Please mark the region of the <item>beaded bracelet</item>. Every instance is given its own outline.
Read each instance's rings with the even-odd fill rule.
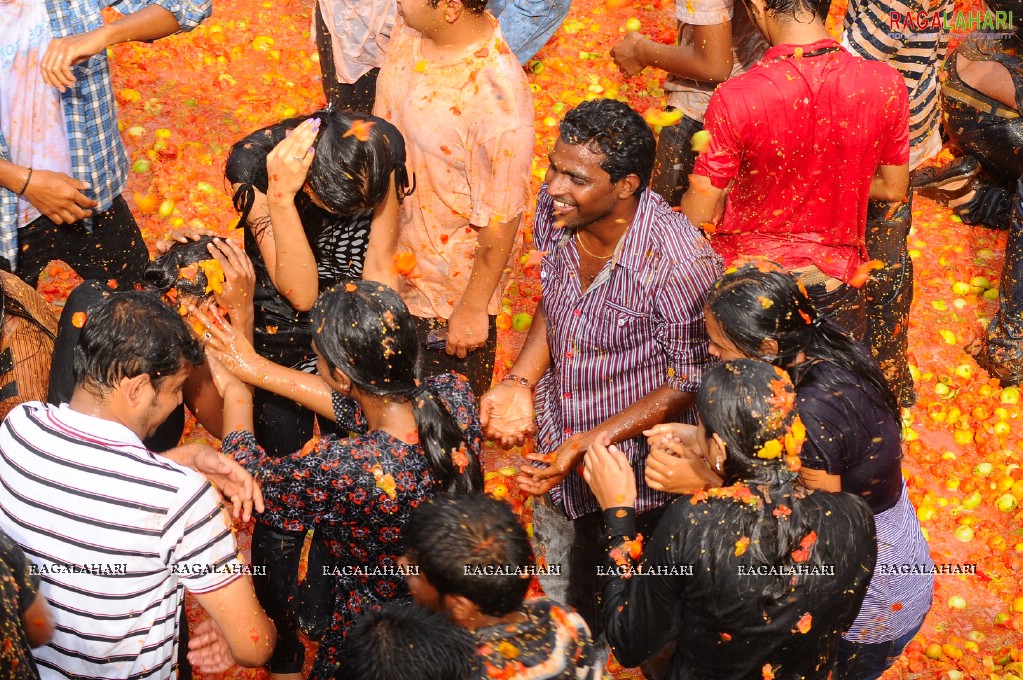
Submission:
[[[523,377],[514,374],[508,373],[501,381],[510,381],[515,382],[527,388],[532,389],[535,387],[534,383]]]
[[[29,184],[33,174],[33,169],[29,167],[29,172],[26,179],[24,184],[19,192],[18,191],[16,195],[23,196]]]

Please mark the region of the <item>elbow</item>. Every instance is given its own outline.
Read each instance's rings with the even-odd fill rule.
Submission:
[[[245,644],[236,649],[232,647],[231,652],[237,665],[247,668],[259,668],[268,662],[274,651],[277,636],[274,624],[264,615],[262,625],[259,630],[246,638]]]
[[[727,80],[731,75],[734,64],[734,59],[729,55],[728,60],[719,61],[709,66],[706,76],[706,80],[716,83],[721,83]]]
[[[908,184],[903,184],[899,186],[892,186],[885,183],[875,191],[871,196],[872,199],[888,202],[898,202],[906,199],[908,188]]]
[[[304,292],[298,293],[287,292],[284,296],[295,310],[302,312],[307,312],[311,310],[314,305],[317,298],[316,294],[310,295]]]

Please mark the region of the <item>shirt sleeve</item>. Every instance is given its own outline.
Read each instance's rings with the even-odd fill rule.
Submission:
[[[535,136],[532,126],[522,125],[479,141],[470,140],[466,169],[470,191],[471,208],[470,223],[480,229],[494,221],[505,223],[511,221],[525,212],[529,198],[530,174]]]
[[[333,494],[330,485],[330,478],[341,475],[339,467],[345,456],[331,455],[331,448],[337,445],[337,439],[331,436],[321,438],[312,447],[277,459],[271,458],[258,444],[253,434],[246,431],[235,431],[223,439],[223,452],[231,456],[259,480],[266,510],[260,517],[272,526],[287,531],[306,532],[328,518],[332,509]]]
[[[734,2],[730,0],[676,0],[676,19],[683,24],[705,26],[722,24],[732,19],[734,10]]]
[[[701,383],[704,368],[710,360],[707,344],[704,314],[704,304],[708,292],[722,271],[720,260],[710,253],[685,264],[677,263],[672,266],[671,273],[660,288],[654,318],[654,333],[659,346],[668,358],[668,375],[665,382],[673,388],[682,392],[697,392]]]
[[[190,32],[212,14],[212,0],[116,0],[107,4],[113,7],[123,14],[127,15],[132,14],[148,6],[153,5],[159,6],[165,9],[175,16],[181,31]]]
[[[195,593],[211,592],[220,589],[240,577],[240,570],[223,567],[240,563],[237,546],[232,529],[232,520],[223,505],[218,493],[207,480],[196,473],[192,473],[197,479],[195,484],[184,485],[177,496],[182,502],[169,523],[165,536],[173,543],[169,552],[169,564],[178,567],[177,573],[186,590]]]
[[[879,165],[903,165],[909,162],[910,150],[909,109],[908,91],[901,76],[893,70],[892,77],[891,94],[888,99],[886,119],[889,123],[889,131],[884,141],[879,161]],[[882,88],[883,92],[889,88]]]
[[[705,117],[704,129],[711,135],[706,150],[697,157],[693,173],[709,178],[713,186],[722,190],[737,176],[742,154],[742,138],[740,128],[741,121],[736,112],[730,110],[722,95],[720,86],[711,97]]]
[[[675,557],[674,538],[670,535],[672,508],[670,507],[653,535],[642,549],[642,561],[634,556],[636,536],[634,508],[610,508],[604,511],[605,533],[603,537],[602,615],[606,637],[619,663],[626,667],[638,666],[664,647],[674,635],[678,609],[677,602],[682,598],[681,579],[672,577],[649,577],[635,576],[628,573],[641,564],[643,568],[659,568],[682,565]]]

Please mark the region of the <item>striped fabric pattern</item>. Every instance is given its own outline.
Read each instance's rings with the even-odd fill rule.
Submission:
[[[548,320],[548,343],[553,363],[538,385],[536,403],[538,434],[535,446],[540,453],[552,453],[573,434],[591,430],[665,384],[684,392],[697,392],[709,360],[703,310],[706,293],[722,271],[721,259],[683,215],[672,211],[662,198],[646,189],[631,226],[621,240],[615,254],[583,295],[578,278],[579,258],[571,231],[555,228],[552,201],[544,186],[538,198],[533,234],[536,249],[547,252],[541,263],[542,301]],[[640,436],[618,444],[633,465],[638,485],[637,511],[642,512],[667,503],[672,496],[647,488],[643,477],[648,449],[645,437]],[[551,492],[554,502],[563,502],[569,519],[601,510],[581,475],[573,474]],[[696,423],[692,409],[681,420]]]
[[[130,163],[118,127],[115,100],[110,77],[109,59],[104,51],[71,68],[78,82],[61,95],[70,147],[73,177],[88,183],[92,187],[83,192],[98,203],[97,212],[108,211],[114,198],[123,191]],[[87,32],[103,26],[102,9],[114,5],[121,14],[131,14],[150,5],[158,5],[174,14],[182,30],[191,31],[212,13],[212,0],[122,0],[116,3],[109,0],[45,0],[54,38],[63,38]],[[0,187],[0,254],[14,265],[17,255],[17,197],[14,192]],[[0,133],[0,158],[9,159],[10,155],[4,138]],[[91,229],[91,221],[85,220],[86,225]]]
[[[927,573],[900,573],[908,570],[927,572],[933,566],[927,542],[923,536],[913,507],[909,499],[907,487],[903,484],[901,497],[895,506],[875,516],[878,548],[876,567],[859,613],[844,637],[850,641],[863,644],[875,644],[894,640],[909,632],[921,622],[931,607],[934,575]]]
[[[864,58],[888,63],[901,73],[908,89],[910,110],[910,144],[913,149],[921,148],[936,131],[940,118],[938,95],[938,71],[945,58],[949,35],[942,30],[915,30],[912,24],[904,26],[907,15],[917,17],[919,12],[943,14],[953,10],[953,0],[935,0],[931,2],[896,0],[881,3],[876,0],[850,0],[847,7],[842,45],[853,53]],[[902,25],[892,20],[893,13],[899,17]]]
[[[42,678],[162,679],[175,677],[178,614],[184,587],[195,593],[215,591],[240,577],[228,571],[239,562],[229,519],[218,494],[204,477],[147,451],[136,436],[121,424],[33,401],[16,407],[0,426],[0,525],[38,568],[42,582],[41,591],[55,612],[55,632],[50,644],[33,651]],[[174,575],[175,565],[187,567],[188,575]]]

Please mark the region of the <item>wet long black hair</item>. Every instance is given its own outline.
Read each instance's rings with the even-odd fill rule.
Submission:
[[[481,465],[469,447],[464,433],[451,413],[434,392],[418,384],[419,343],[413,319],[406,306],[392,289],[374,282],[359,281],[340,284],[323,291],[310,313],[313,341],[331,371],[339,369],[362,391],[370,394],[408,399],[412,405],[420,442],[439,487],[445,491],[469,492],[483,490]],[[463,449],[468,464],[462,470],[452,458],[452,454]]]
[[[842,329],[831,321],[819,315],[804,287],[790,274],[771,262],[759,261],[743,266],[719,279],[708,294],[706,304],[722,332],[743,355],[764,359],[787,371],[797,386],[803,373],[817,361],[829,361],[854,373],[862,384],[870,387],[866,392],[873,401],[890,412],[896,423],[900,422],[901,412],[898,401],[877,364],[863,345],[856,342]],[[778,347],[777,355],[765,356],[760,347],[766,338],[776,340]],[[845,389],[839,385],[829,385],[825,376],[822,388],[834,391]],[[808,361],[797,364],[796,359],[802,351]]]
[[[204,271],[200,268],[193,279],[181,277],[181,269],[193,264],[214,259],[208,247],[214,241],[213,237],[203,236],[197,240],[173,244],[168,251],[149,264],[143,275],[143,286],[145,290],[161,295],[168,293],[173,287],[180,293],[202,299],[213,293],[207,293],[208,280]]]
[[[787,374],[780,368],[755,359],[737,359],[716,367],[705,375],[697,397],[697,409],[707,437],[716,434],[725,444],[724,484],[728,486],[743,482],[760,501],[756,507],[745,505],[744,535],[749,537],[748,551],[757,564],[768,566],[790,566],[794,564],[792,553],[797,550],[805,537],[817,528],[800,509],[803,490],[797,488],[798,466],[790,466],[782,441],[793,429],[797,416],[795,389]],[[791,577],[782,576],[764,580],[763,607],[769,607],[784,598],[794,584]],[[757,455],[772,440],[777,440],[782,449],[777,457],[767,458]],[[820,551],[810,548],[805,565],[821,565]],[[722,550],[734,550],[734,545],[717,546]]]

